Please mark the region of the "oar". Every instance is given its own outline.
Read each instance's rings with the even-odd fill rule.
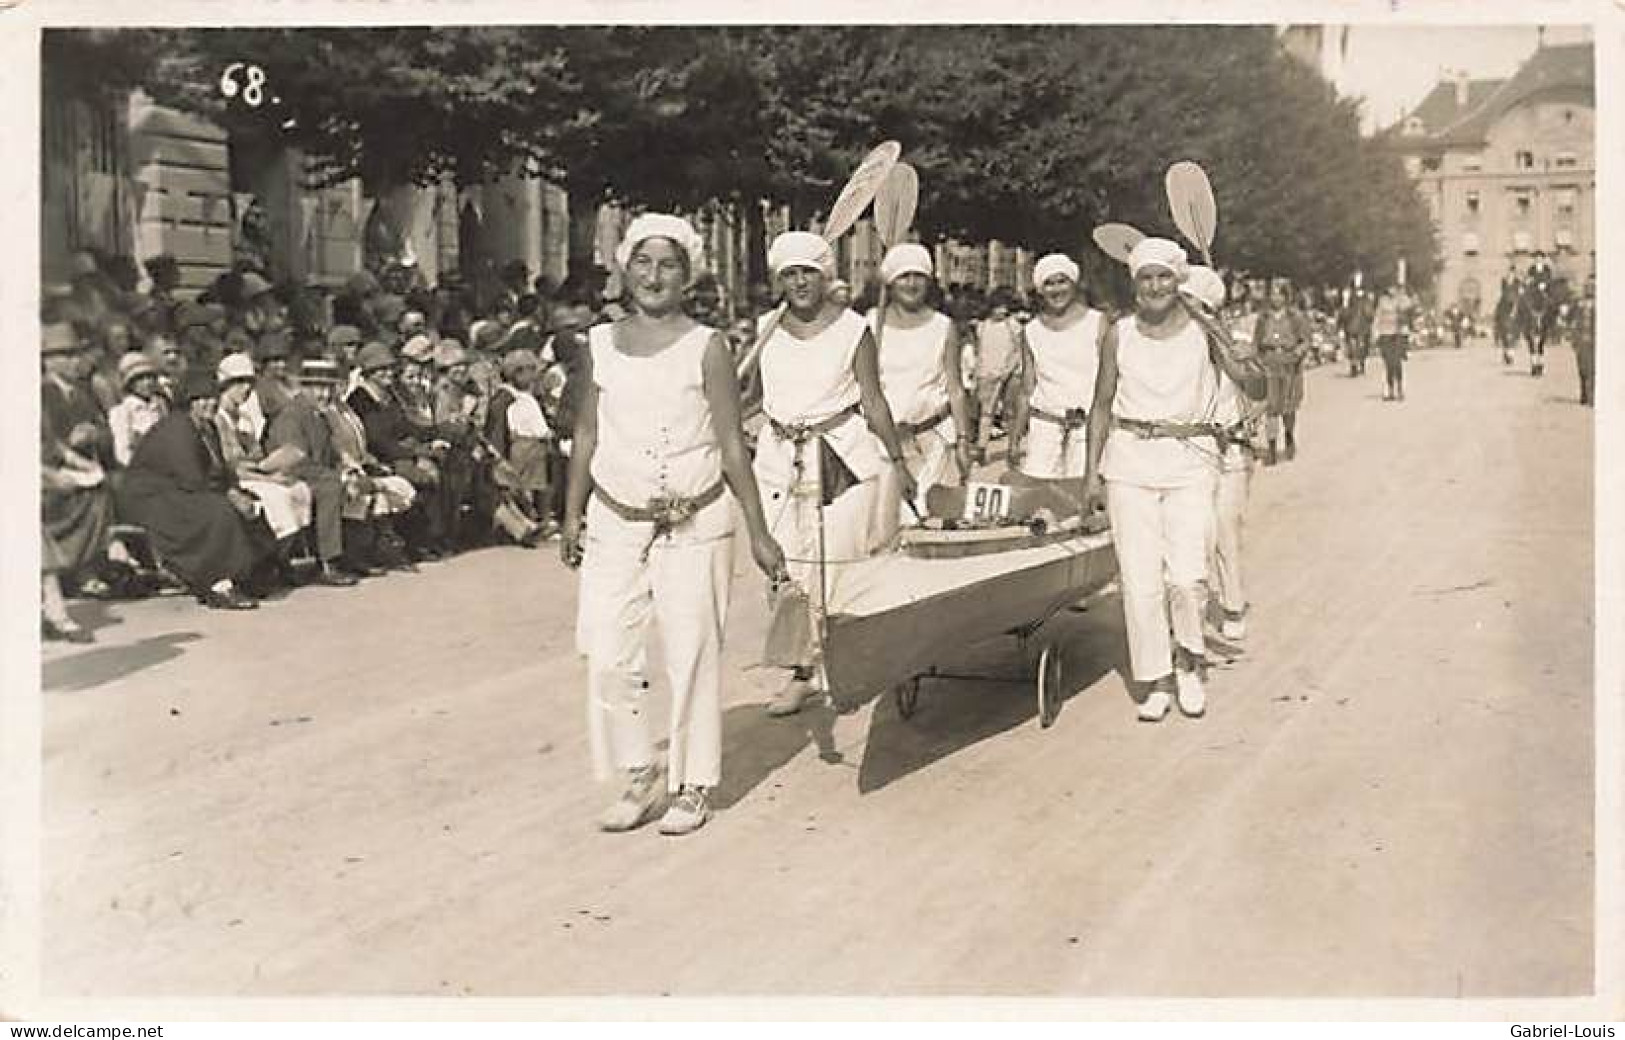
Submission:
[[[1111,258],[1120,262],[1126,263],[1133,248],[1139,244],[1146,236],[1136,228],[1126,224],[1113,222],[1097,226],[1092,233],[1093,240],[1098,247]]]
[[[1188,160],[1172,164],[1165,176],[1166,193],[1174,223],[1189,242],[1199,250],[1206,265],[1212,267],[1211,250],[1216,234],[1217,216],[1216,200],[1207,175],[1199,165]]]
[[[832,244],[849,230],[872,201],[901,154],[901,145],[895,141],[887,141],[873,149],[862,161],[846,183],[832,207],[820,236]],[[738,365],[737,375],[740,380],[745,379],[753,368],[766,341],[777,328],[787,308],[787,303],[780,303],[760,329],[753,345]]]
[[[916,214],[918,202],[918,176],[911,164],[899,162],[890,171],[875,198],[875,223],[878,236],[886,250],[904,241]],[[877,354],[882,344],[888,300],[888,284],[882,276],[879,294],[874,336]],[[904,498],[905,503],[918,521],[924,521],[912,498]]]
[[[903,241],[914,220],[918,202],[918,175],[911,165],[900,162],[894,166],[882,184],[875,198],[875,226],[882,245],[886,250]],[[877,351],[881,343],[888,300],[888,285],[882,277],[879,295],[876,326],[874,335]]]

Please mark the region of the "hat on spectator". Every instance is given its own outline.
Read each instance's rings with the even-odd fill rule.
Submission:
[[[398,325],[406,309],[405,301],[401,297],[390,294],[377,296],[372,302],[373,314],[382,325],[393,327]]]
[[[441,341],[434,349],[433,361],[438,368],[448,368],[467,363],[468,359],[468,352],[461,344],[454,339],[447,338]]]
[[[182,304],[177,313],[176,320],[177,326],[182,329],[209,325],[225,318],[225,310],[218,305],[198,303]]]
[[[505,352],[520,349],[536,351],[541,349],[543,342],[542,334],[535,324],[528,321],[520,321],[510,328],[498,348]]]
[[[370,272],[364,270],[357,272],[346,281],[345,287],[348,292],[356,296],[367,297],[379,293],[381,289],[376,279]]]
[[[421,333],[427,331],[427,319],[423,311],[413,310],[407,310],[400,319],[400,330],[403,335],[409,335],[415,333]]]
[[[218,365],[216,375],[218,383],[223,386],[230,383],[243,380],[254,380],[256,372],[253,359],[247,353],[237,352],[225,356]]]
[[[121,386],[126,388],[137,379],[149,375],[157,375],[159,370],[155,363],[145,354],[139,351],[131,351],[121,357],[118,363]]]
[[[290,351],[290,347],[287,334],[280,330],[272,330],[262,334],[254,354],[262,363],[271,360],[288,358]]]
[[[889,284],[905,274],[915,273],[924,275],[929,278],[934,276],[934,267],[930,253],[923,245],[916,243],[899,243],[888,250],[881,261],[880,270],[883,281]]]
[[[402,347],[400,351],[401,357],[406,360],[418,363],[424,363],[429,361],[433,358],[435,351],[434,345],[427,335],[419,334],[410,337]]]
[[[199,369],[189,369],[180,381],[176,391],[177,402],[183,405],[200,398],[218,397],[219,385],[206,371]]]
[[[45,324],[42,328],[42,354],[74,353],[82,349],[83,345],[74,326],[66,322]]]
[[[540,367],[539,357],[532,351],[521,348],[511,350],[503,356],[501,368],[504,378],[511,378],[513,374],[522,369],[535,369]]]
[[[239,327],[231,327],[227,332],[224,338],[223,347],[226,352],[250,352],[256,349],[255,338],[246,330]]]
[[[325,357],[314,357],[303,360],[299,373],[299,381],[308,384],[337,384],[343,381],[342,369],[336,361]]]
[[[241,298],[247,302],[273,290],[273,284],[258,273],[252,270],[244,273],[241,278]]]
[[[394,367],[398,363],[393,351],[384,343],[373,341],[364,345],[357,354],[356,365],[362,372],[367,372]]]
[[[496,322],[486,319],[481,319],[473,323],[469,329],[470,346],[476,350],[487,350],[495,348],[504,338],[503,328]]]
[[[336,325],[327,334],[327,345],[331,348],[338,348],[344,346],[356,345],[363,342],[363,337],[360,329],[352,325]]]

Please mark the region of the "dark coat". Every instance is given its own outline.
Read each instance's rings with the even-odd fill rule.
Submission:
[[[378,401],[366,387],[357,387],[345,400],[362,421],[366,431],[368,450],[381,461],[390,465],[412,461],[422,450],[416,436],[417,431],[410,422],[403,406],[394,395],[386,393],[384,401]]]
[[[121,513],[147,530],[159,555],[181,577],[201,590],[224,578],[245,575],[274,548],[274,538],[262,519],[246,519],[233,507],[225,492],[236,485],[234,476],[225,465],[216,440],[212,448],[205,440],[217,437],[213,428],[201,434],[187,411],[177,409],[154,426],[138,445],[119,489]]]

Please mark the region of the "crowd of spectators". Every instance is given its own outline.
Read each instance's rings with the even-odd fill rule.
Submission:
[[[429,287],[410,263],[357,273],[335,291],[320,285],[273,284],[264,272],[246,265],[220,276],[193,298],[182,299],[180,265],[164,255],[147,261],[144,280],[131,259],[78,253],[71,283],[48,290],[42,306],[42,629],[46,637],[82,641],[91,637],[64,609],[68,597],[129,598],[179,587],[212,609],[245,610],[293,585],[345,585],[499,541],[534,548],[557,533],[572,418],[570,389],[588,325],[616,314],[595,281],[552,287],[510,266],[497,286],[475,292],[452,275]]]

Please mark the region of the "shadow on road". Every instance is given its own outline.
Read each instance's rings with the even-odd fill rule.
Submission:
[[[768,716],[762,703],[748,703],[733,706],[725,711],[723,719],[723,759],[726,764],[722,780],[711,796],[712,805],[722,810],[736,804],[785,765],[811,743],[817,746],[820,759],[836,764],[843,759],[835,746],[833,731],[836,711],[827,704],[811,704],[795,715],[779,718]]]
[[[928,679],[921,683],[916,712],[909,720],[901,717],[895,697],[881,697],[874,710],[858,778],[859,793],[870,793],[988,738],[1035,720],[1037,709],[1035,680],[1036,656],[1045,638],[1064,648],[1063,704],[1115,670],[1129,687],[1123,668],[1127,658],[1120,599],[1113,593],[1090,601],[1087,613],[1064,612],[1051,622],[1029,649],[1034,660],[1027,661],[1012,638],[983,644],[958,658],[938,663],[943,672],[996,676],[1012,681],[987,682]]]
[[[154,636],[129,645],[104,646],[46,661],[43,666],[42,689],[52,692],[77,692],[97,687],[174,658],[182,653],[181,645],[202,638],[198,632],[178,632]]]

